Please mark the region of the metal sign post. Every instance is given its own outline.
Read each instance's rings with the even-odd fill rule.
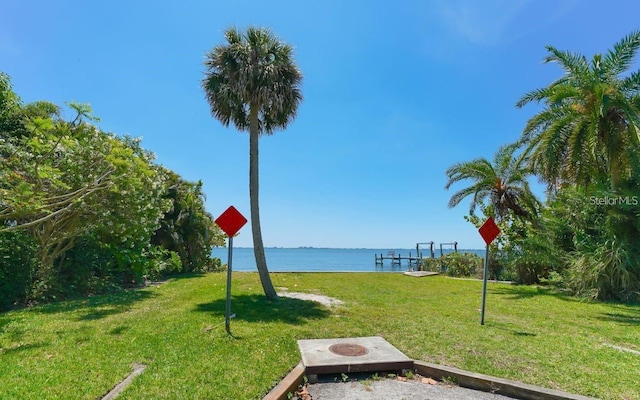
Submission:
[[[246,224],[247,220],[239,211],[232,206],[230,206],[227,210],[220,215],[215,221],[218,226],[226,233],[229,239],[229,244],[227,270],[227,283],[225,315],[225,328],[228,334],[231,334],[230,327],[230,319],[235,315],[231,315],[231,299],[232,265],[233,238],[242,227]]]
[[[484,325],[485,315],[486,294],[487,288],[488,267],[489,259],[489,249],[490,245],[500,232],[500,230],[495,223],[493,218],[489,217],[485,222],[479,229],[479,232],[486,244],[485,261],[484,265],[483,282],[482,304],[481,309],[481,325]]]
[[[227,281],[226,285],[227,287],[226,296],[225,319],[225,329],[228,334],[231,334],[230,328],[231,310],[231,300],[232,266],[233,238],[234,237],[229,237],[228,244],[228,260],[227,277]]]
[[[487,243],[486,247],[485,258],[484,262],[483,285],[482,299],[481,314],[481,325],[484,325],[485,313],[486,296],[487,286],[488,264],[489,260],[489,246]]]

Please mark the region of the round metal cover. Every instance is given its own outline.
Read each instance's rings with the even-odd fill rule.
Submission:
[[[368,349],[365,347],[357,344],[349,343],[340,343],[332,345],[328,348],[332,353],[343,356],[347,356],[351,357],[360,356],[364,355],[368,353]]]

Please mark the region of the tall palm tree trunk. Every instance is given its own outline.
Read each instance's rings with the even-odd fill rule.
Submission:
[[[252,105],[250,109],[250,169],[249,173],[250,205],[251,220],[254,252],[255,259],[260,279],[265,295],[269,299],[277,299],[278,297],[270,278],[267,267],[262,238],[259,211],[259,144],[259,131],[258,108]]]
[[[609,162],[610,184],[612,192],[617,193],[620,187],[621,171],[621,160],[619,160],[619,154],[609,151]]]

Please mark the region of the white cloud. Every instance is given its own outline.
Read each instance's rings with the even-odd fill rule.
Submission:
[[[450,31],[464,40],[473,44],[484,46],[494,46],[509,43],[524,35],[532,32],[567,13],[575,5],[576,1],[553,2],[524,0],[440,0],[437,4],[436,10],[445,25]],[[526,16],[534,9],[543,10],[544,18],[539,18],[534,15]],[[517,23],[527,21],[526,26]]]
[[[453,32],[471,43],[491,46],[500,43],[510,23],[526,6],[530,0],[522,0],[518,1],[508,0],[486,1],[460,0],[453,1],[443,0],[438,3],[438,11],[443,18],[446,26]]]

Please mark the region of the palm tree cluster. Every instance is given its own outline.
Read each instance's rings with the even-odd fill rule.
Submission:
[[[640,71],[627,73],[634,61],[640,45],[640,32],[634,32],[621,40],[605,55],[595,54],[590,62],[582,55],[559,50],[552,46],[546,46],[549,54],[543,61],[558,63],[565,72],[563,76],[546,87],[529,92],[517,104],[518,108],[532,102],[544,102],[545,108],[531,119],[524,129],[522,139],[534,171],[553,188],[563,184],[574,184],[580,187],[588,187],[593,184],[608,182],[614,191],[618,190],[623,180],[628,180],[637,172],[640,141]]]
[[[164,197],[170,200],[171,206],[160,222],[160,226],[155,232],[151,239],[151,243],[178,254],[182,265],[182,271],[186,272],[201,271],[211,268],[210,263],[214,260],[209,256],[211,247],[224,243],[221,231],[214,224],[213,216],[204,209],[205,197],[202,187],[202,182],[190,182],[183,179],[174,172],[167,170],[167,188]]]
[[[547,86],[527,93],[515,105],[520,108],[530,103],[542,103],[543,108],[528,121],[517,143],[499,148],[492,162],[484,158],[455,164],[446,171],[447,179],[446,190],[459,181],[469,180],[472,184],[456,192],[448,202],[453,207],[470,196],[471,215],[478,204],[504,224],[507,230],[517,226],[518,233],[510,236],[517,259],[530,261],[536,258],[527,253],[535,248],[540,258],[550,259],[549,254],[561,255],[554,261],[558,272],[567,271],[568,283],[578,292],[589,292],[592,297],[640,302],[640,255],[637,250],[640,231],[640,210],[632,205],[640,191],[640,70],[630,71],[640,47],[640,31],[635,31],[623,38],[605,54],[596,54],[589,60],[583,55],[547,46],[548,55],[543,62],[559,64],[565,74]],[[540,204],[531,193],[527,179],[533,175],[548,186],[548,197],[546,205]],[[628,200],[617,208],[599,209],[586,199],[607,196]],[[565,212],[557,212],[561,209],[570,208]],[[569,223],[568,216],[576,220]]]

